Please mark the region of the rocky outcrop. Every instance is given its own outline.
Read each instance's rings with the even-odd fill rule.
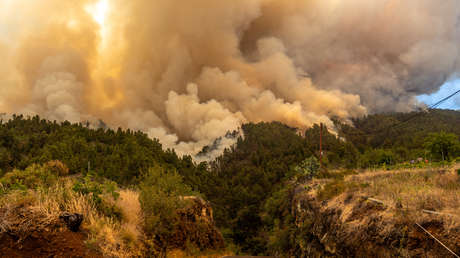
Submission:
[[[201,198],[192,196],[182,197],[186,202],[185,207],[177,211],[178,216],[172,239],[172,246],[180,249],[184,248],[187,244],[192,244],[202,250],[220,249],[224,247],[224,241],[222,236],[215,226],[213,216],[211,205]]]
[[[83,221],[83,216],[82,214],[74,213],[69,213],[67,212],[60,215],[59,218],[66,224],[67,228],[73,232],[78,232],[81,224]]]

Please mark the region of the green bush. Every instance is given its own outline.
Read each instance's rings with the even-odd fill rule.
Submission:
[[[22,190],[42,188],[48,188],[56,183],[58,179],[58,174],[47,166],[43,166],[34,164],[28,167],[24,170],[18,170],[16,169],[11,172],[6,173],[3,177],[0,178],[0,184],[3,186],[0,189],[0,194],[3,194],[12,190]]]
[[[67,166],[62,162],[58,160],[54,160],[50,161],[45,164],[46,168],[52,170],[53,172],[54,173],[60,176],[66,176],[69,174],[69,170]]]
[[[183,178],[175,171],[166,171],[162,168],[157,166],[149,169],[142,179],[140,185],[140,201],[144,216],[144,229],[149,238],[154,240],[155,243],[151,243],[153,249],[160,246],[165,249],[170,242],[175,227],[176,219],[176,210],[185,206],[182,196],[198,195],[192,191],[190,187],[183,182]]]
[[[397,158],[393,151],[388,149],[368,149],[361,155],[360,159],[360,163],[362,168],[377,167],[382,167],[386,168],[387,166],[395,164]]]
[[[341,180],[337,180],[332,182],[325,185],[318,193],[318,199],[321,200],[329,200],[333,198],[334,197],[339,195],[347,190],[347,187],[345,181]]]
[[[301,176],[308,180],[311,179],[317,175],[319,171],[320,165],[318,161],[315,157],[312,156],[302,161],[299,165],[295,167],[296,174]]]
[[[266,231],[262,235],[266,238],[268,238],[266,244],[267,250],[265,253],[276,257],[287,253],[294,248],[295,228],[295,218],[291,214],[292,202],[293,204],[294,191],[293,187],[288,185],[283,187],[278,191],[274,192],[271,197],[267,199],[264,205],[262,220]]]
[[[78,180],[72,187],[73,191],[86,195],[90,196],[92,201],[95,205],[98,211],[107,216],[119,220],[122,218],[122,213],[121,209],[114,205],[114,201],[119,197],[118,188],[117,184],[115,182],[105,179],[99,179],[93,174],[89,172],[86,176]]]

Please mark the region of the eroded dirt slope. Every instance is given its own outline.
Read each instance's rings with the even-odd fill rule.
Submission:
[[[69,230],[63,222],[58,219],[46,216],[46,214],[32,209],[26,205],[19,205],[0,209],[0,218],[1,222],[0,229],[0,257],[103,257],[94,250],[89,249],[85,243],[87,236],[84,232],[73,232]]]
[[[296,253],[298,257],[454,257],[449,251],[424,231],[421,226],[438,239],[455,253],[460,254],[460,219],[457,214],[447,213],[460,193],[456,185],[447,184],[447,179],[456,184],[458,178],[454,169],[447,171],[408,171],[408,175],[389,173],[375,177],[370,177],[334,182],[327,180],[304,186],[305,190],[298,193],[295,199],[292,212],[296,218],[296,224],[303,234],[296,237],[302,240]],[[330,198],[321,198],[328,183],[337,188],[344,188],[343,192]],[[382,179],[386,185],[384,189],[379,189]],[[433,209],[433,213],[427,212],[428,207]],[[439,181],[443,184],[438,186]]]

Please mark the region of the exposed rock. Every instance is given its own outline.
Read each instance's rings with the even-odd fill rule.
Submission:
[[[224,247],[224,243],[222,235],[216,228],[214,223],[212,209],[209,203],[199,197],[191,196],[181,198],[188,201],[187,202],[185,207],[177,211],[178,219],[172,239],[173,246],[177,248],[183,248],[186,246],[187,242],[193,244],[202,250],[207,249],[219,249]]]
[[[94,251],[87,248],[85,244],[86,234],[82,232],[73,232],[68,229],[56,218],[43,213],[36,209],[31,208],[27,203],[18,205],[12,204],[0,208],[0,257],[102,257],[102,255]]]
[[[79,228],[83,220],[83,216],[82,214],[74,213],[64,213],[58,217],[64,221],[66,225],[69,229],[70,230],[74,232],[78,232],[79,230]]]

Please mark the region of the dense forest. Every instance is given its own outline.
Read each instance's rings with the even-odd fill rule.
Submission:
[[[422,112],[379,114],[375,114],[360,118],[353,119],[350,124],[335,120],[335,130],[326,128],[323,134],[323,149],[325,153],[324,162],[328,167],[335,168],[345,167],[350,168],[363,168],[378,167],[384,164],[390,166],[422,158],[429,161],[438,161],[444,159],[439,154],[428,151],[427,145],[427,138],[430,134],[443,132],[448,135],[460,135],[460,111],[434,109]],[[310,150],[315,151],[318,156],[320,128],[318,124],[305,131],[305,137]],[[451,159],[455,156],[453,152],[451,157],[445,157],[444,160]]]
[[[53,160],[59,160],[67,166],[70,174],[92,174],[109,179],[123,186],[138,187],[142,177],[152,168],[160,168],[168,173],[180,176],[191,192],[201,195],[212,204],[215,220],[228,245],[238,252],[250,254],[276,254],[295,247],[293,221],[288,214],[290,199],[295,187],[292,182],[306,179],[304,170],[319,160],[319,144],[320,126],[316,125],[304,131],[275,122],[242,125],[240,132],[229,133],[237,138],[235,145],[227,149],[213,161],[197,163],[189,156],[180,157],[172,150],[163,150],[161,143],[155,139],[149,139],[146,134],[129,130],[91,129],[88,124],[78,124],[50,122],[38,117],[13,116],[9,121],[2,121],[0,128],[0,176],[14,169],[25,169],[34,164],[44,164]],[[349,122],[335,121],[335,128],[324,128],[322,142],[324,152],[322,173],[327,173],[328,169],[352,169],[397,166],[402,164],[411,165],[429,162],[449,162],[460,156],[460,111],[430,110],[425,112],[378,114],[356,119]]]
[[[195,167],[190,156],[179,158],[173,150],[164,150],[158,140],[148,138],[146,134],[129,130],[96,129],[90,129],[88,124],[72,124],[68,122],[57,123],[47,121],[38,117],[26,118],[22,116],[13,116],[10,120],[0,125],[0,171],[5,172],[10,171],[14,168],[24,169],[32,164],[43,164],[51,160],[59,160],[66,164],[71,174],[86,173],[90,170],[101,176],[123,184],[135,183],[136,179],[149,168],[155,165],[160,165],[168,170],[172,168],[182,171]]]

